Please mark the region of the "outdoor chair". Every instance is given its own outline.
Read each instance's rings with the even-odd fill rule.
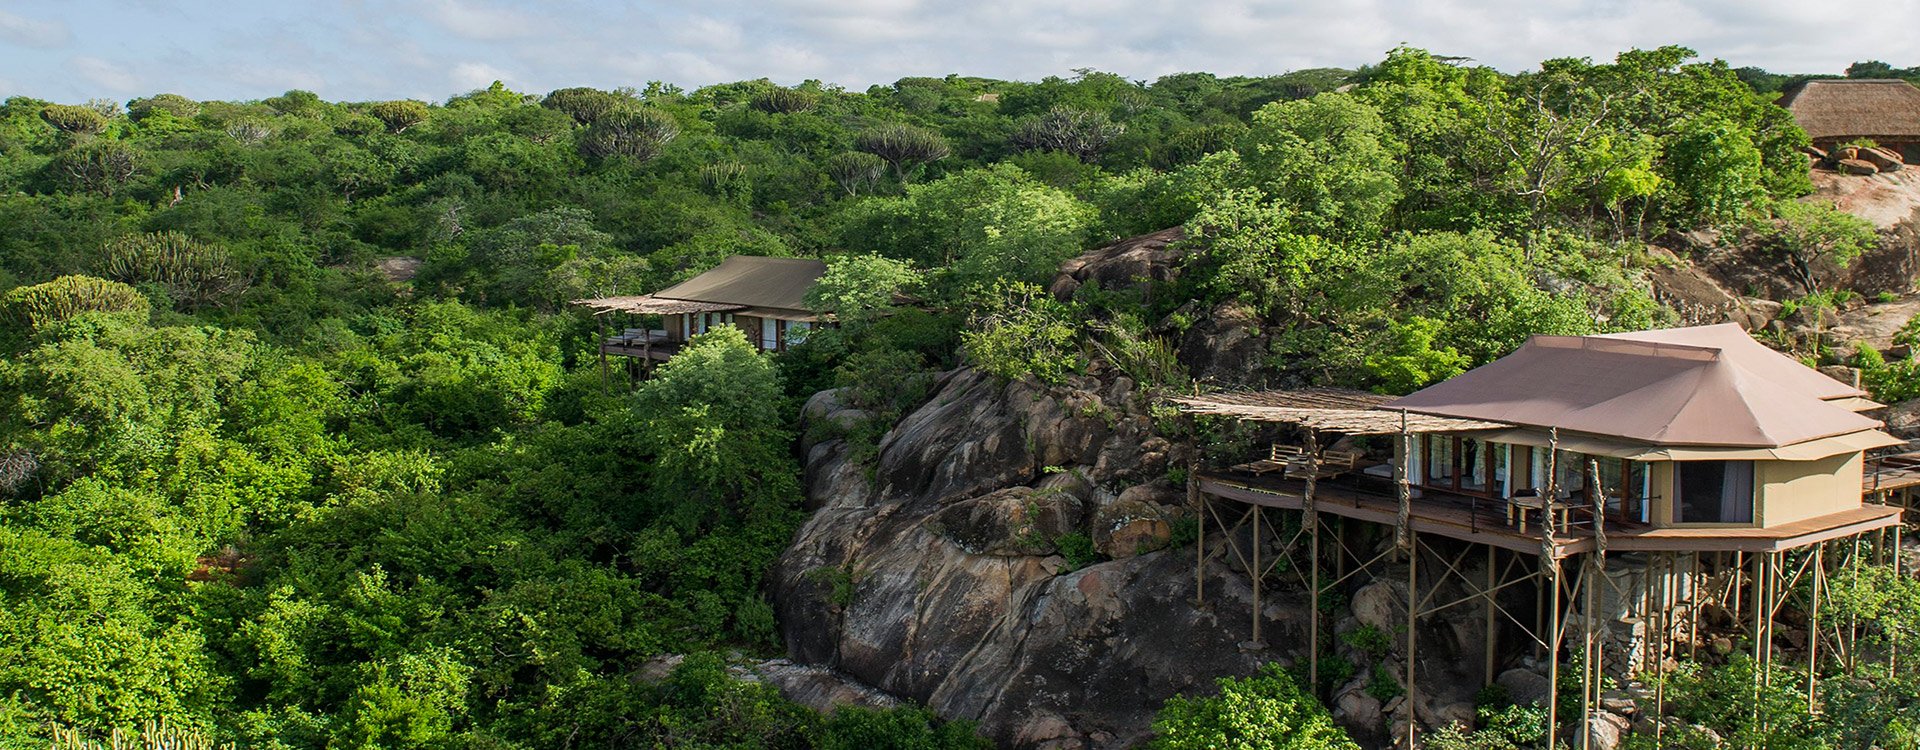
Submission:
[[[1305,457],[1303,449],[1297,446],[1275,443],[1270,446],[1270,454],[1268,458],[1233,466],[1231,470],[1259,475],[1277,471],[1285,471],[1291,462]]]

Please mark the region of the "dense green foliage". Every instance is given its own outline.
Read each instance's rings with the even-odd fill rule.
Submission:
[[[969,747],[977,740],[914,709],[815,716],[731,676],[714,652],[778,650],[762,577],[800,517],[793,420],[799,398],[835,385],[872,416],[865,442],[927,396],[928,371],[969,361],[1005,377],[1059,381],[1102,355],[1149,385],[1188,383],[1169,341],[1218,306],[1243,307],[1275,342],[1265,365],[1285,378],[1396,390],[1413,388],[1499,355],[1530,333],[1647,326],[1665,313],[1646,293],[1638,242],[1670,230],[1750,221],[1752,206],[1805,192],[1803,135],[1726,65],[1674,48],[1626,53],[1612,63],[1560,59],[1514,77],[1401,48],[1365,71],[1312,70],[1255,79],[1180,73],[1147,84],[1093,71],[1033,83],[916,77],[862,91],[748,81],[694,89],[511,91],[498,84],[441,102],[331,103],[303,90],[252,102],[199,102],[166,93],[117,104],[63,105],[14,96],[0,108],[0,493],[0,744],[26,744],[54,723],[97,729],[160,720],[253,747]],[[598,380],[587,321],[565,309],[576,297],[644,292],[706,270],[730,254],[829,257],[832,271],[811,303],[845,323],[771,359],[734,332],[707,333],[639,388]],[[1164,713],[1163,743],[1280,735],[1346,747],[1315,705],[1275,671]],[[1040,289],[1061,261],[1104,241],[1184,224],[1193,239],[1177,283],[1148,302],[1112,289],[1060,300]],[[1819,223],[1784,243],[1837,258],[1848,249]],[[662,682],[632,679],[651,658],[694,653]]]
[[[1218,748],[1253,750],[1358,750],[1358,745],[1336,726],[1323,706],[1278,665],[1269,664],[1257,675],[1243,679],[1223,678],[1218,681],[1219,694],[1200,698],[1176,697],[1165,703],[1152,726],[1156,735],[1150,746],[1159,750],[1207,750]]]

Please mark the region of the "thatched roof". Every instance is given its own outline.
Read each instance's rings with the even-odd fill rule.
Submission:
[[[596,314],[611,312],[620,312],[638,314],[670,315],[690,313],[727,312],[742,310],[744,306],[658,298],[652,295],[635,295],[573,300],[572,304],[588,308]]]
[[[1383,410],[1378,407],[1393,397],[1357,391],[1316,388],[1295,390],[1221,392],[1211,394],[1170,398],[1182,411],[1195,414],[1229,416],[1249,421],[1289,424],[1321,431],[1352,435],[1377,435],[1411,433],[1459,432],[1513,427],[1505,423]]]
[[[1797,123],[1816,141],[1859,138],[1894,140],[1920,139],[1920,89],[1899,79],[1819,79],[1806,82],[1784,94],[1777,103],[1792,113]]]

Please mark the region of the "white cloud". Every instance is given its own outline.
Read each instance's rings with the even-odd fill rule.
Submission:
[[[510,86],[516,81],[516,77],[497,67],[481,62],[464,62],[456,65],[449,72],[449,80],[457,91],[462,92],[487,88],[493,81],[499,81]]]
[[[424,5],[429,20],[457,36],[472,40],[493,41],[527,37],[538,33],[547,25],[540,17],[513,9],[492,6],[468,0],[432,0]]]
[[[72,41],[72,33],[67,25],[58,21],[46,21],[27,18],[19,15],[0,10],[0,40],[24,46],[45,49],[64,47]]]
[[[82,79],[112,93],[123,94],[136,92],[140,84],[140,79],[126,67],[96,57],[86,56],[76,56],[69,60],[68,67]]]

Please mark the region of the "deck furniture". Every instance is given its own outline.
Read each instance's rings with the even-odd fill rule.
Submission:
[[[1305,456],[1295,458],[1286,468],[1285,477],[1289,479],[1304,479],[1311,475],[1316,479],[1328,479],[1354,471],[1362,457],[1360,453],[1353,451],[1327,450],[1322,452],[1316,465]]]
[[[1232,466],[1232,470],[1258,475],[1278,471],[1285,472],[1291,463],[1304,458],[1305,454],[1303,449],[1297,446],[1275,443],[1270,446],[1269,458]]]
[[[1534,489],[1517,490],[1509,499],[1507,507],[1507,523],[1511,526],[1516,526],[1521,533],[1525,533],[1527,526],[1527,513],[1539,511],[1543,528],[1553,523],[1554,515],[1558,515],[1558,526],[1563,530],[1569,527],[1571,503],[1557,498],[1550,502]]]

